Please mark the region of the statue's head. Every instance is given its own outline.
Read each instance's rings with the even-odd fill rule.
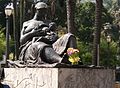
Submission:
[[[45,17],[45,16],[47,13],[47,9],[48,7],[46,3],[42,2],[38,2],[35,6],[35,8],[39,17]]]
[[[42,2],[38,2],[35,6],[36,10],[43,9],[47,9],[48,7],[46,3]]]

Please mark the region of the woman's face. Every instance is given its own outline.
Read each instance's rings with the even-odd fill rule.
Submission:
[[[46,15],[47,13],[47,9],[45,8],[41,8],[43,9],[37,9],[37,12],[40,17],[42,17]]]

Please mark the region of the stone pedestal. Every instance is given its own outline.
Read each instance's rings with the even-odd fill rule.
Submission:
[[[115,70],[111,69],[106,69],[88,68],[5,68],[5,79],[3,83],[9,85],[10,87],[11,88],[114,88],[115,76]]]

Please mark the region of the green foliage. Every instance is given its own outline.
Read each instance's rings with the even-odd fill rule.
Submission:
[[[77,35],[80,40],[81,41],[87,43],[91,43],[93,40],[94,23],[95,23],[95,3],[89,2],[84,2],[86,3],[77,4],[76,6],[75,19],[76,27],[78,30]],[[103,24],[107,22],[108,22],[112,23],[113,19],[110,14],[110,12],[109,14],[105,8],[103,8],[103,13],[102,11],[103,17],[102,15]]]
[[[76,29],[77,27],[78,31],[77,34],[78,32],[77,36],[79,37],[80,41],[82,41],[86,43],[91,42],[92,42],[93,38],[92,40],[92,35],[94,23],[95,13],[94,14],[95,9],[95,5],[93,3],[89,2],[84,2],[86,3],[77,4],[76,8],[75,17]]]
[[[79,54],[81,61],[82,61],[84,65],[88,65],[89,63],[89,66],[92,62],[92,51],[91,53],[92,49],[92,48],[86,44],[82,42],[78,41],[77,44],[80,51],[80,56]]]
[[[3,31],[6,29],[4,27],[3,29],[0,25],[0,48],[1,46],[0,51],[0,60],[1,60],[4,58],[1,56],[5,54],[6,44],[5,35]],[[11,52],[10,57],[11,57],[13,52],[14,52],[14,41],[12,40],[9,41],[10,47],[9,46],[10,50],[10,54]],[[9,59],[13,59],[13,57],[11,58]]]
[[[4,30],[4,28],[1,28],[1,25],[0,28],[0,48],[1,46],[0,51],[0,61],[2,58],[3,53],[5,53],[5,44],[6,44],[5,40],[5,36],[3,32]]]
[[[67,17],[66,13],[67,15],[66,10],[66,5],[65,0],[56,0],[56,14],[54,18],[54,22],[55,21],[57,25],[65,26],[66,24]]]
[[[112,26],[110,30],[109,31],[110,36],[111,34],[112,40],[114,40],[116,43],[119,39],[119,28],[116,27],[118,26]]]
[[[85,3],[77,4],[76,9],[75,17],[75,21],[77,25],[77,27],[84,27],[82,28],[86,27],[89,27],[93,25],[94,25],[95,12],[93,11],[95,11],[95,7],[94,3],[88,2]]]
[[[101,38],[100,52],[101,59],[100,62],[101,65],[105,65],[108,64],[110,66],[115,66],[116,65],[116,61],[117,47],[117,43],[113,41],[109,43],[108,44],[105,38]]]
[[[116,64],[120,64],[120,61],[116,59],[117,51],[117,43],[113,41],[109,43],[109,46],[106,40],[107,39],[103,37],[101,38],[100,51],[100,65],[103,66],[107,65],[108,64],[110,66],[116,66]],[[82,42],[78,41],[78,47],[80,51],[80,55],[79,55],[81,59],[81,61],[82,61],[84,65],[88,65],[92,64],[92,44],[86,44]]]
[[[113,10],[115,10],[119,9],[119,3],[120,5],[119,0],[103,0],[103,3],[106,9],[110,12]]]
[[[84,2],[86,3],[77,4],[76,8],[75,19],[76,26],[78,33],[77,31],[78,35],[77,33],[78,41],[78,47],[80,50],[80,57],[85,65],[90,64],[92,64],[92,56],[93,40],[93,35],[95,19],[95,3],[89,2]],[[114,40],[109,44],[110,48],[108,50],[108,44],[105,37],[101,37],[100,54],[100,65],[106,65],[107,63],[108,62],[110,66],[115,66],[116,64],[116,59],[117,47],[117,43],[114,41],[115,39],[117,37],[112,36],[112,38],[114,37]],[[102,14],[102,19],[103,24],[108,22],[111,23],[113,22],[113,18],[112,17],[110,14],[107,9],[103,8],[102,11],[103,11]],[[117,32],[114,30],[115,32],[112,32],[113,30],[110,31],[111,35],[113,35],[115,35],[113,34]]]
[[[113,5],[113,0],[103,0],[103,1],[105,8],[110,9]]]
[[[5,16],[4,11],[5,7],[10,0],[0,0],[0,24],[3,28],[5,25]]]

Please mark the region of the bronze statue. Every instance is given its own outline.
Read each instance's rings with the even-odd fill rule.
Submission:
[[[56,24],[53,22],[46,20],[47,9],[48,7],[46,3],[42,2],[38,2],[35,6],[36,12],[34,18],[30,20],[23,23],[23,27],[21,31],[21,35],[20,42],[21,46],[20,47],[20,51],[19,60],[25,64],[35,64],[33,65],[48,64],[60,63],[63,62],[64,64],[66,58],[63,58],[64,53],[66,52],[67,48],[72,47],[72,48],[76,48],[76,40],[73,34],[69,33],[68,33],[63,36],[59,38],[58,37],[56,33],[55,34],[56,28]]]

